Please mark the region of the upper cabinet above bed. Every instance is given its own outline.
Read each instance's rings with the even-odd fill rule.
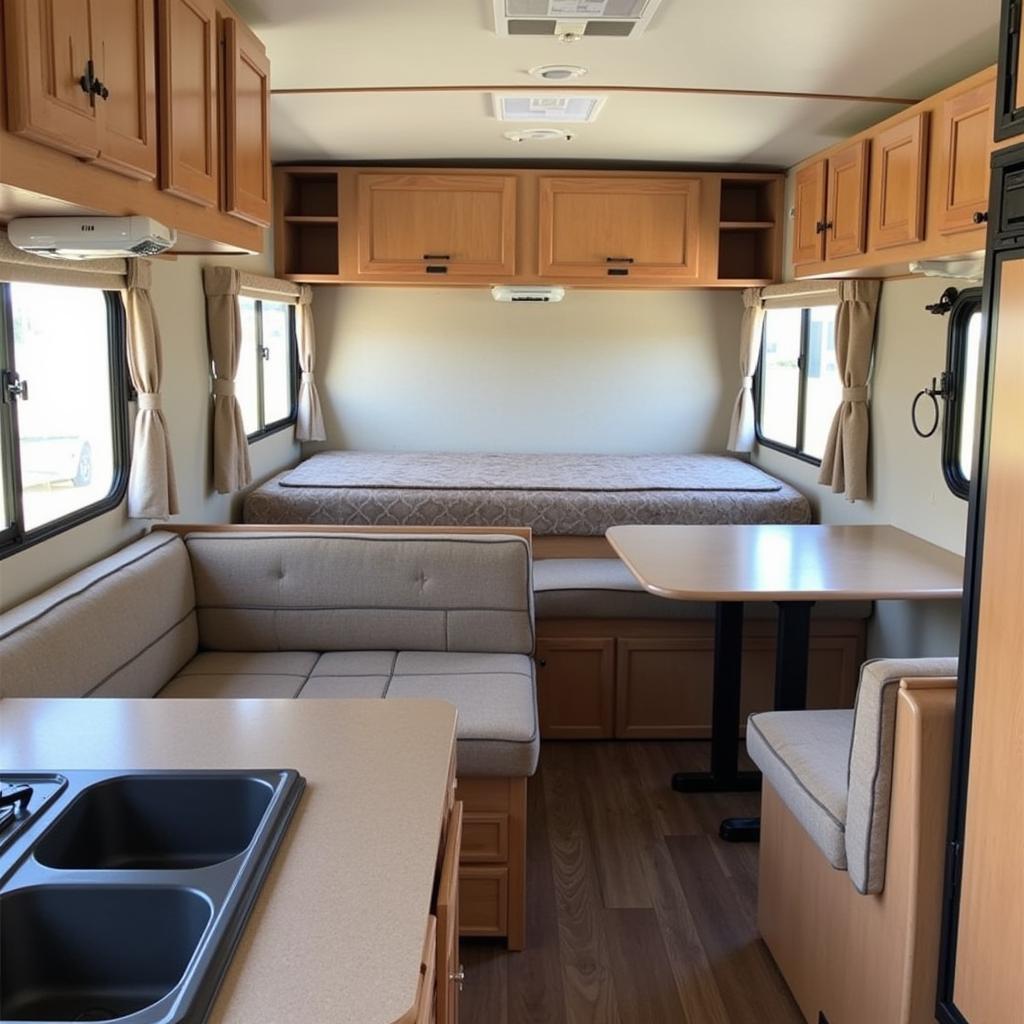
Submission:
[[[275,169],[277,275],[311,283],[349,283],[446,285],[547,284],[610,288],[742,287],[775,281],[780,267],[783,175],[774,173],[571,171],[282,166]]]

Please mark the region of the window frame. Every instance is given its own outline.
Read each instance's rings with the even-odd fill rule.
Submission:
[[[767,437],[763,434],[761,425],[764,399],[764,352],[766,340],[767,324],[767,310],[762,328],[757,370],[754,376],[755,434],[758,445],[795,458],[813,466],[820,467],[823,460],[802,450],[805,437],[805,425],[810,314],[811,307],[805,306],[801,308],[801,324],[800,353],[798,359],[799,382],[797,416],[797,445],[793,447]]]
[[[290,374],[290,386],[289,391],[290,403],[288,416],[268,423],[264,423],[265,411],[265,386],[264,373],[266,360],[263,356],[263,298],[252,297],[255,309],[255,343],[257,347],[257,411],[260,425],[257,430],[246,435],[247,444],[251,444],[293,426],[297,420],[298,404],[299,366],[296,307],[294,303],[279,302],[280,305],[285,305],[288,311],[289,336],[288,343],[289,347],[288,362]]]
[[[127,495],[131,455],[129,420],[130,382],[127,361],[127,331],[125,311],[120,291],[102,290],[106,308],[108,344],[108,364],[113,465],[114,474],[111,488],[106,496],[88,505],[29,530],[24,529],[24,515],[17,400],[0,394],[0,445],[3,449],[4,501],[8,503],[11,524],[0,532],[0,561],[119,507]],[[9,283],[0,283],[0,371],[18,370],[13,355],[13,324]]]
[[[943,413],[941,459],[943,477],[950,491],[958,498],[969,501],[971,482],[961,471],[959,453],[963,427],[963,382],[969,326],[975,312],[984,316],[982,288],[971,288],[960,291],[950,310],[947,337],[946,367],[943,381],[945,406]],[[983,373],[985,336],[985,325],[982,321],[979,345],[979,374]],[[977,440],[976,436],[971,450],[976,452]]]

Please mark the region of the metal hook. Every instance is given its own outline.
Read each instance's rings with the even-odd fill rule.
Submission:
[[[911,418],[913,429],[921,438],[928,438],[935,434],[941,421],[941,413],[938,399],[948,400],[952,391],[952,378],[948,372],[943,372],[939,378],[932,377],[931,386],[921,389],[916,395],[912,403]],[[921,399],[926,396],[932,400],[934,412],[934,421],[929,430],[923,432],[918,422],[918,406]]]

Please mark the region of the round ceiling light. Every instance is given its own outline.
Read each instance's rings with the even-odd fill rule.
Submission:
[[[562,64],[541,65],[529,69],[529,75],[550,81],[565,81],[581,77],[587,73],[588,69],[581,66]]]
[[[518,131],[509,131],[504,133],[504,138],[510,141],[518,143],[530,141],[571,141],[574,136],[570,133],[559,129],[549,128],[534,128]]]

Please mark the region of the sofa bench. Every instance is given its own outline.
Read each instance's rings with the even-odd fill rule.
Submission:
[[[533,565],[538,642],[538,693],[541,735],[545,738],[707,738],[710,734],[714,617],[713,603],[672,601],[646,592],[618,557],[539,557]],[[874,608],[870,601],[819,603],[812,612],[808,697],[809,707],[847,707],[852,704],[859,667],[864,657],[866,623]],[[772,707],[777,609],[771,602],[745,605],[743,695],[738,732],[750,712]]]
[[[0,697],[270,698],[445,699],[458,707],[457,772],[466,813],[461,871],[463,935],[506,935],[510,948],[522,948],[524,935],[525,784],[536,768],[539,746],[535,693],[532,570],[529,540],[510,534],[197,530],[181,534],[159,530],[0,616]]]

